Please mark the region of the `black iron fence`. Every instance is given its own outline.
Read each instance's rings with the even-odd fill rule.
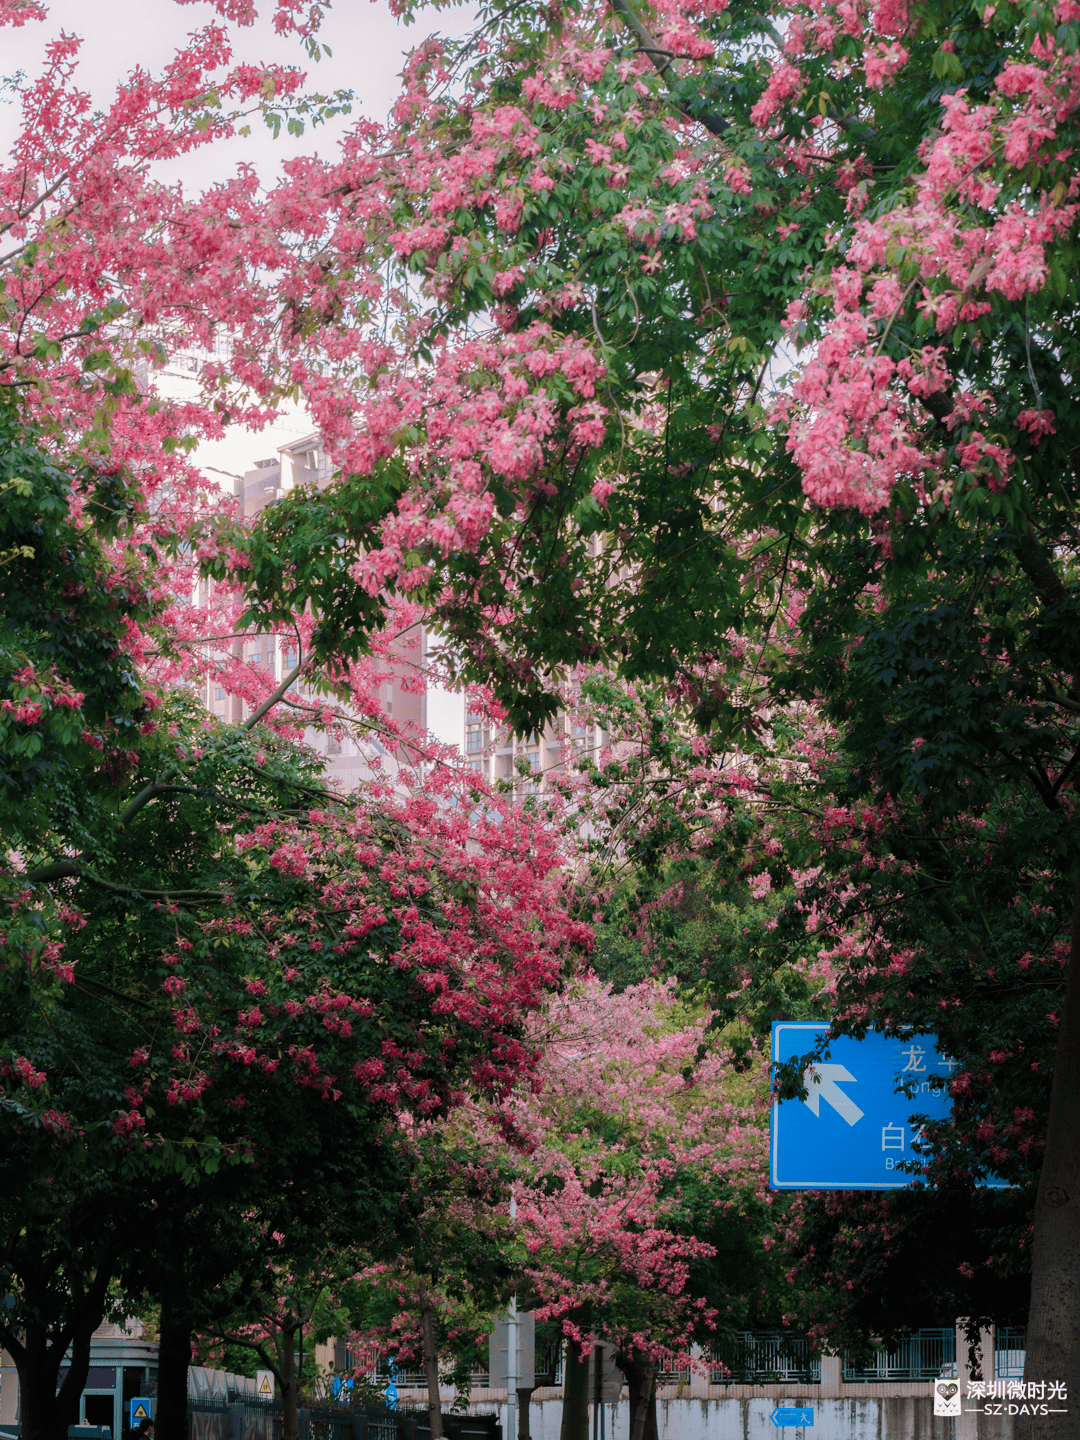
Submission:
[[[783,1384],[817,1385],[821,1383],[821,1361],[806,1338],[784,1333],[776,1334],[741,1332],[718,1340],[713,1346],[710,1383]],[[888,1381],[934,1380],[955,1366],[955,1330],[951,1327],[918,1330],[893,1346],[859,1356],[845,1355],[841,1374],[845,1383],[866,1383]]]
[[[320,1407],[302,1406],[298,1412],[299,1440],[430,1440],[430,1421],[426,1411],[400,1410],[392,1411],[382,1407],[344,1404]],[[188,1440],[282,1440],[282,1405],[280,1399],[261,1400],[250,1397],[230,1403],[225,1397],[209,1397],[188,1400]],[[502,1428],[496,1415],[456,1415],[443,1413],[442,1420],[445,1440],[502,1440]]]
[[[502,1426],[496,1414],[456,1414],[443,1412],[441,1417],[444,1434],[448,1440],[502,1440]],[[417,1409],[398,1411],[398,1440],[430,1440],[431,1435],[430,1420],[427,1410]]]
[[[250,1396],[232,1403],[223,1397],[212,1396],[188,1400],[188,1440],[282,1440],[282,1406],[280,1400],[261,1400]],[[393,1412],[373,1408],[325,1407],[301,1406],[298,1411],[299,1440],[399,1440]]]

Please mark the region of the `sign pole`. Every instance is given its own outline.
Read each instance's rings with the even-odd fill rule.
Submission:
[[[595,1343],[592,1354],[592,1358],[594,1378],[593,1395],[594,1414],[593,1419],[593,1440],[599,1440],[599,1429],[600,1425],[602,1366],[603,1354],[602,1347]]]
[[[516,1295],[511,1298],[508,1312],[507,1339],[507,1433],[503,1440],[517,1440],[517,1395],[518,1373],[517,1299]],[[510,1218],[512,1222],[516,1219],[516,1201],[511,1195],[510,1204]]]

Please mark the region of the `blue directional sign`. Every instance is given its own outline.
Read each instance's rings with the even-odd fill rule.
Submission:
[[[862,1040],[844,1036],[831,1041],[829,1058],[804,1074],[807,1100],[789,1099],[772,1105],[770,1183],[774,1189],[886,1190],[911,1185],[919,1178],[900,1165],[920,1158],[911,1150],[919,1129],[910,1117],[917,1113],[932,1119],[949,1118],[952,1101],[947,1091],[931,1086],[932,1077],[948,1078],[957,1063],[937,1051],[935,1037],[920,1034],[898,1039],[870,1031]],[[811,1051],[829,1028],[819,1023],[773,1022],[773,1062],[787,1061]],[[901,1088],[908,1081],[916,1082],[910,1099]]]
[[[813,1407],[778,1407],[772,1411],[769,1418],[774,1427],[780,1428],[786,1426],[813,1427]]]
[[[398,1402],[398,1391],[396,1385],[391,1381],[387,1386],[385,1392],[385,1398],[386,1408],[390,1410],[396,1410]]]

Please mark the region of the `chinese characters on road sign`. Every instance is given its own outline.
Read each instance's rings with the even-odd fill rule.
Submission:
[[[912,1184],[918,1178],[922,1120],[946,1120],[951,1113],[951,1098],[947,1086],[957,1062],[939,1053],[933,1036],[890,1037],[871,1031],[862,1040],[842,1036],[829,1042],[828,1059],[808,1065],[802,1074],[807,1096],[773,1104],[771,1183],[777,1189],[892,1189]],[[782,1064],[809,1054],[828,1035],[828,1027],[820,1023],[776,1022],[773,1027],[773,1061]]]

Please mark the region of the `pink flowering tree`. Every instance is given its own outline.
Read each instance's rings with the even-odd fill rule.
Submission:
[[[416,1132],[414,1140],[427,1157],[416,1192],[418,1239],[364,1272],[365,1299],[352,1338],[358,1353],[392,1354],[404,1368],[427,1368],[432,1405],[438,1403],[434,1380],[477,1361],[476,1346],[516,1292],[519,1309],[532,1310],[540,1331],[566,1342],[563,1436],[577,1437],[588,1424],[588,1355],[597,1340],[613,1345],[630,1384],[633,1432],[655,1434],[654,1383],[659,1369],[691,1363],[690,1350],[742,1325],[755,1310],[768,1260],[761,1236],[772,1228],[764,1164],[768,1079],[762,1067],[752,1076],[733,1069],[731,1051],[712,1026],[712,1014],[683,1009],[670,982],[648,981],[622,992],[585,975],[531,1020],[526,1037],[539,1056],[535,1074],[495,1106],[477,1101]],[[428,1306],[434,1310],[432,1335],[425,1333]]]
[[[5,1291],[16,1300],[1,1319],[20,1374],[24,1422],[32,1433],[62,1434],[79,1399],[90,1340],[118,1275],[130,1293],[162,1299],[162,1405],[181,1424],[191,1335],[225,1266],[207,1275],[195,1258],[207,1249],[245,1252],[234,1218],[276,1203],[284,1246],[302,1249],[313,1208],[348,1225],[383,1210],[385,1193],[400,1177],[397,1135],[404,1116],[444,1116],[469,1092],[499,1096],[535,1063],[523,1022],[588,935],[562,904],[557,834],[496,798],[477,810],[456,771],[436,765],[425,787],[375,785],[346,800],[324,789],[315,757],[257,722],[223,727],[180,690],[163,693],[144,677],[126,646],[133,627],[156,639],[163,623],[134,556],[123,570],[104,553],[110,532],[124,520],[124,486],[89,483],[80,519],[71,516],[76,483],[15,427],[6,427],[2,655],[8,693],[0,715],[5,770],[3,988],[7,1024],[3,1052]],[[57,1372],[70,1345],[74,1362],[57,1398]],[[360,1157],[369,1188],[354,1180]]]
[[[234,63],[214,26],[162,77],[129,83],[103,124],[90,122],[64,41],[25,96],[26,130],[5,173],[5,375],[28,392],[42,423],[134,465],[149,496],[147,544],[184,533],[177,576],[202,563],[222,584],[210,617],[176,616],[180,674],[207,666],[206,626],[307,624],[304,664],[327,686],[347,686],[393,604],[415,605],[441,626],[452,671],[491,684],[516,725],[529,730],[553,712],[567,667],[603,660],[632,682],[660,674],[680,713],[743,755],[773,743],[761,708],[791,700],[825,706],[866,795],[912,798],[939,824],[1006,813],[1025,795],[1046,824],[1007,828],[1018,894],[1048,865],[1058,928],[1070,918],[1077,849],[1071,826],[1074,736],[1072,293],[1075,8],[1069,0],[1037,6],[793,0],[766,17],[749,4],[599,1],[559,15],[496,5],[468,40],[418,46],[387,125],[358,124],[331,161],[298,161],[266,195],[247,174],[203,197],[156,189],[150,163],[169,146],[197,147],[241,122],[240,109],[300,96],[296,77]],[[298,386],[342,476],[326,492],[298,492],[250,531],[230,519],[206,533],[214,501],[180,459],[176,437],[259,416]],[[1077,1027],[1064,1004],[1035,1236],[1032,1374],[1079,1373],[1072,1302],[1053,1277],[1072,1271],[1080,1233],[1074,1109]],[[228,333],[228,355],[207,359],[191,406],[157,408],[141,385],[169,345],[202,346]],[[728,681],[751,636],[773,637],[797,570],[799,662],[767,643],[749,659],[763,688],[756,704]],[[8,5],[5,19],[38,24],[36,6]],[[286,10],[281,24],[308,29],[314,19]]]
[[[248,1256],[242,1268],[225,1278],[215,1304],[218,1311],[199,1338],[199,1349],[244,1354],[246,1364],[269,1370],[275,1379],[275,1396],[282,1402],[282,1434],[292,1440],[298,1435],[298,1408],[302,1395],[313,1397],[324,1391],[329,1376],[317,1373],[314,1345],[348,1330],[350,1302],[356,1287],[353,1275],[353,1253],[345,1230],[329,1244],[334,1219],[324,1214],[321,1230],[318,1221],[306,1232],[304,1243],[289,1243],[284,1233],[267,1228],[281,1219],[280,1209],[277,1215],[250,1216],[249,1236],[262,1264],[253,1267]],[[286,1249],[290,1258],[286,1265],[281,1258]]]
[[[555,1321],[567,1340],[563,1436],[576,1438],[588,1424],[587,1358],[595,1339],[614,1345],[632,1387],[632,1434],[643,1434],[657,1370],[686,1363],[693,1342],[706,1342],[746,1311],[746,1275],[731,1257],[756,1240],[769,1199],[765,1190],[765,1090],[731,1068],[731,1050],[711,1029],[711,1014],[682,1010],[671,983],[648,981],[619,993],[590,976],[553,1001],[531,1024],[532,1038],[543,1050],[536,1084],[491,1115],[521,1152],[513,1190],[524,1280],[540,1321]],[[729,1250],[728,1266],[711,1270],[718,1244]]]
[[[489,1336],[497,1313],[504,1311],[520,1275],[519,1257],[510,1231],[508,1183],[513,1174],[511,1157],[487,1133],[477,1134],[474,1099],[443,1120],[404,1127],[402,1138],[406,1184],[397,1202],[409,1218],[398,1217],[380,1233],[365,1237],[350,1323],[351,1348],[372,1370],[393,1366],[399,1387],[408,1371],[422,1374],[432,1434],[443,1435],[441,1387],[449,1382],[455,1389],[455,1408],[468,1401],[475,1372],[487,1366]],[[364,1368],[353,1380],[365,1383],[369,1372]]]

